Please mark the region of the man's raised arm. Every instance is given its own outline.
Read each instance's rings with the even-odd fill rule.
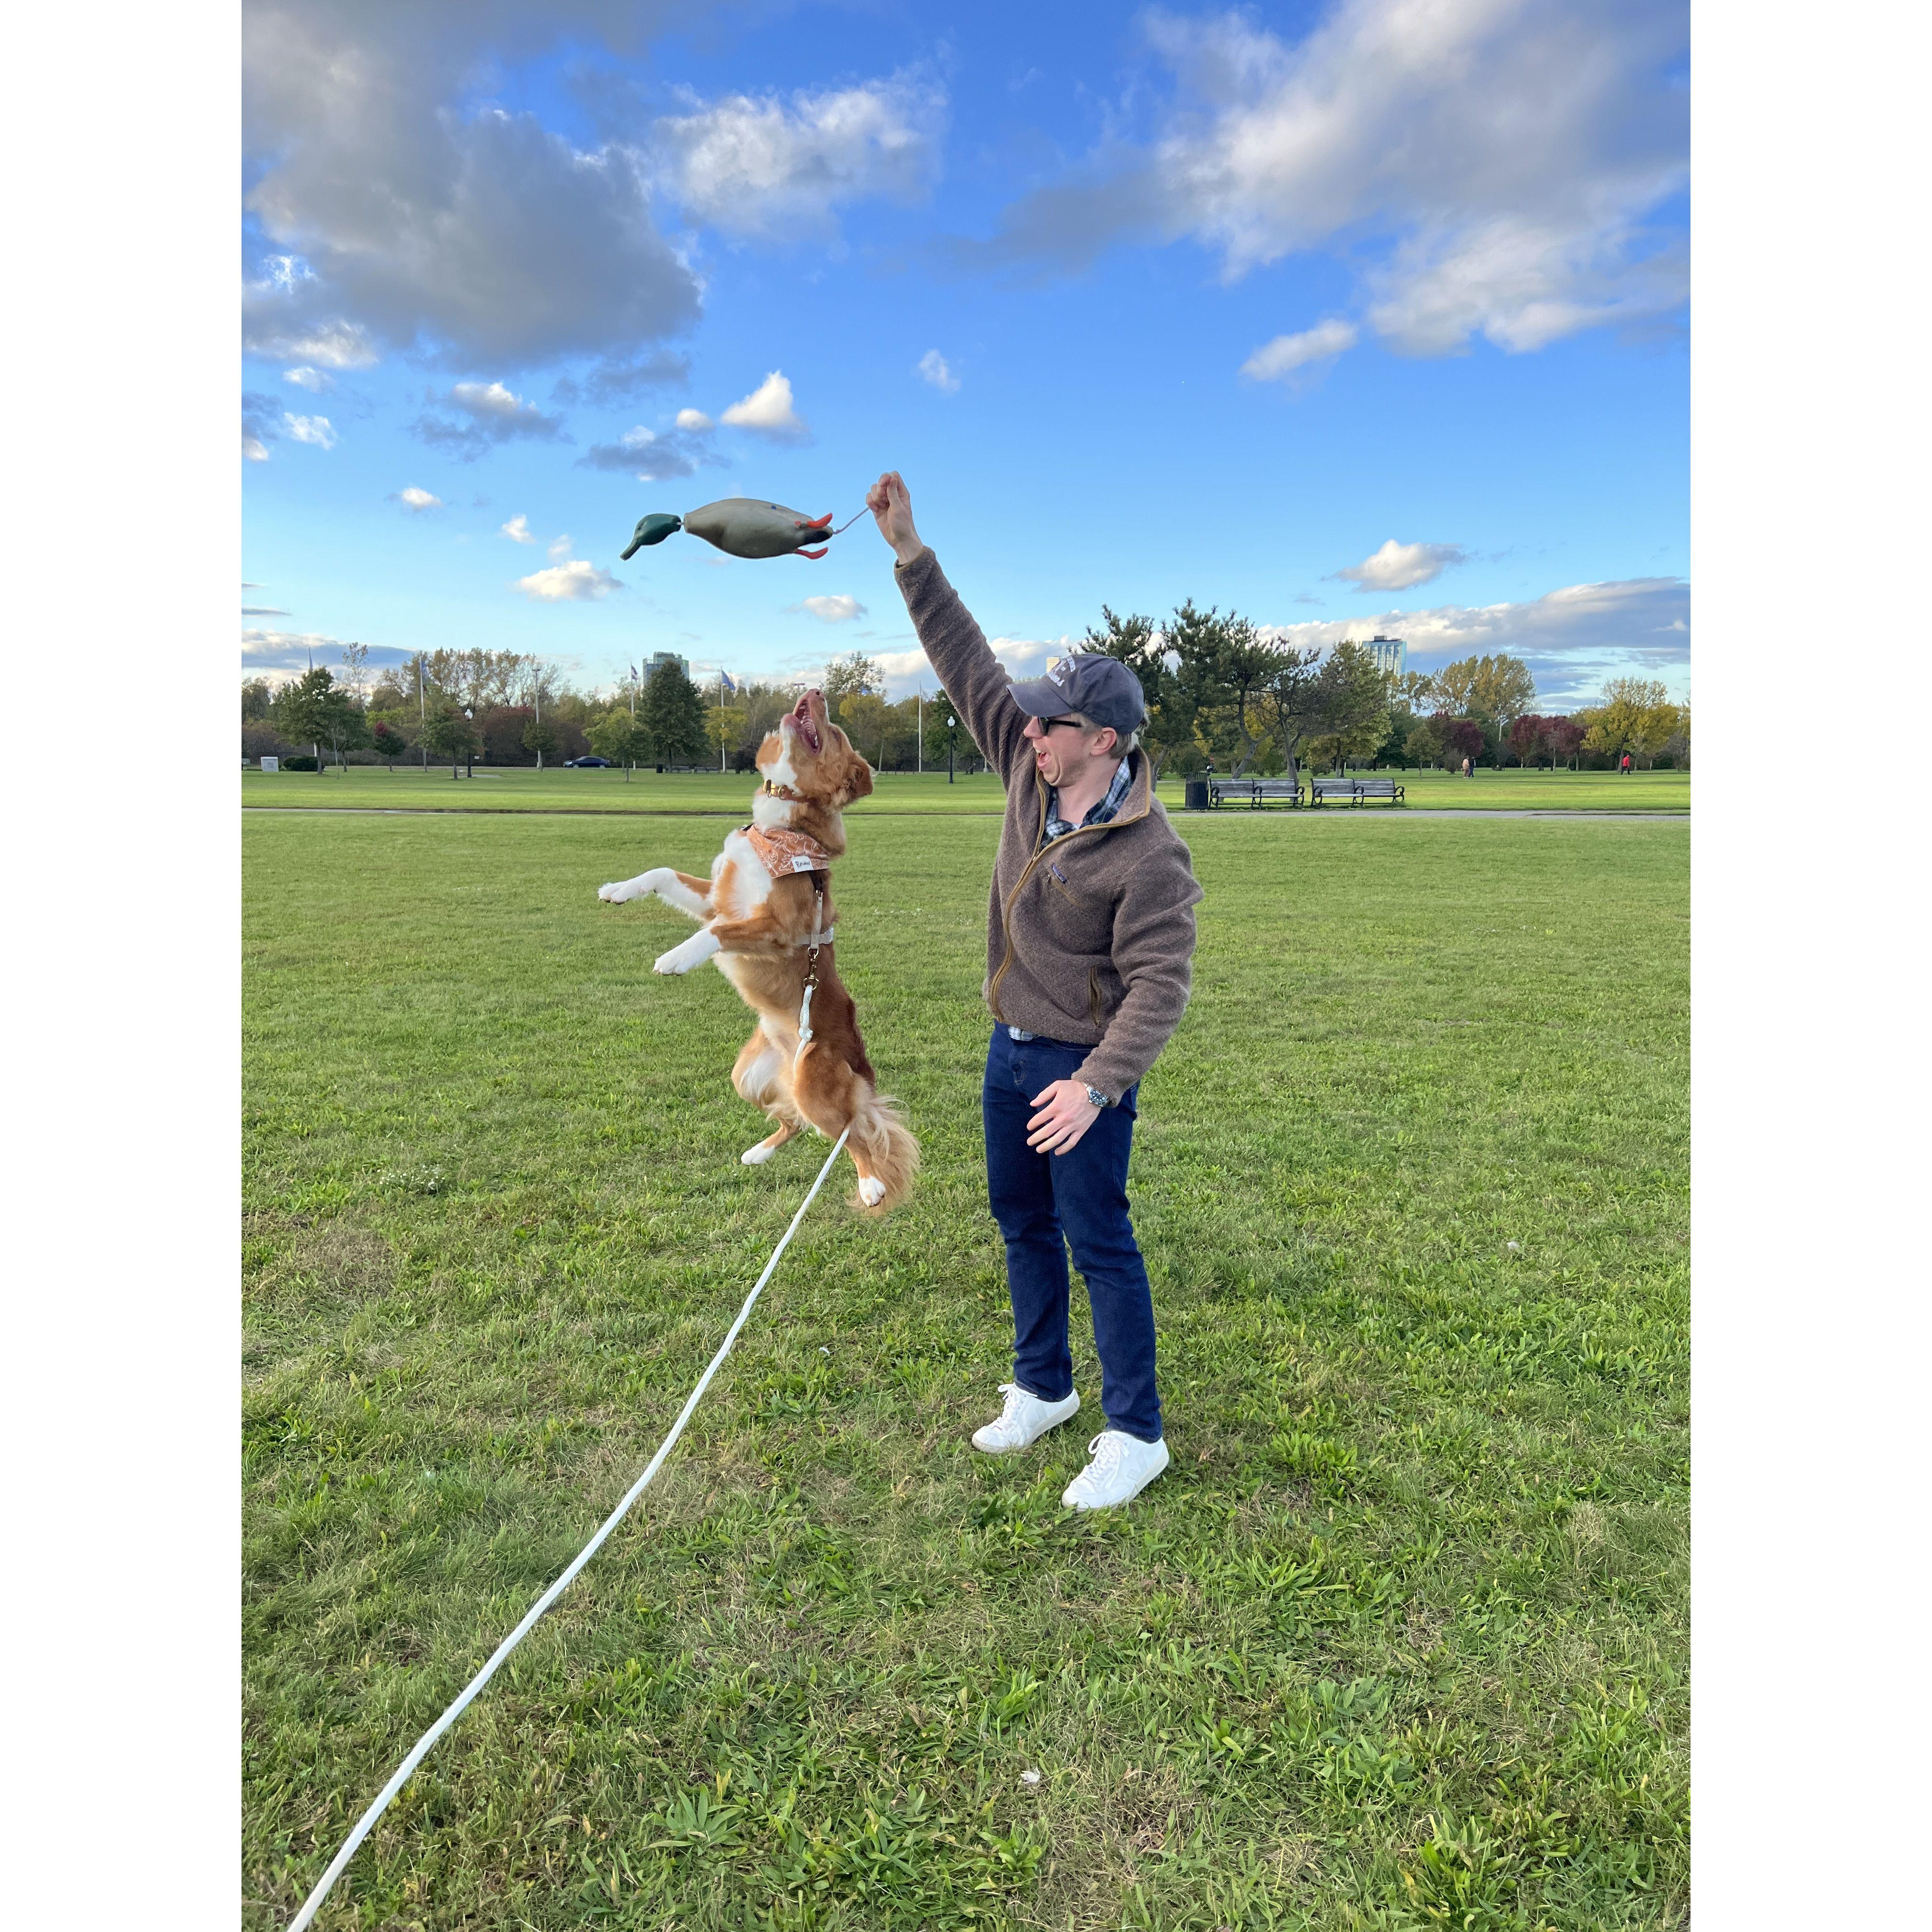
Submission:
[[[1017,766],[1032,764],[1022,734],[1026,716],[1010,694],[1010,680],[995,657],[980,626],[965,608],[914,527],[906,487],[898,472],[888,472],[868,491],[866,500],[882,534],[897,556],[895,573],[922,646],[948,696],[981,751],[1006,780]]]

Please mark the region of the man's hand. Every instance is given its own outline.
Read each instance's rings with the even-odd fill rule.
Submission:
[[[1041,1110],[1029,1119],[1029,1146],[1036,1150],[1063,1155],[1078,1143],[1100,1112],[1088,1099],[1085,1084],[1072,1078],[1054,1082],[1034,1097],[1034,1104]]]
[[[880,532],[902,562],[908,562],[925,547],[914,525],[908,493],[902,476],[896,471],[884,473],[867,494],[866,506],[873,513]]]

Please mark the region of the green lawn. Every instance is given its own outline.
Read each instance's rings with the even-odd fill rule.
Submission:
[[[406,764],[395,770],[360,766],[322,774],[243,772],[242,802],[254,807],[291,805],[482,810],[746,813],[756,779],[744,775],[638,773],[628,782],[620,770],[479,770],[474,778],[453,780],[446,766],[429,770]],[[1684,811],[1689,808],[1690,774],[1687,772],[1554,773],[1511,770],[1481,772],[1468,782],[1442,771],[1396,773],[1412,806],[1486,809]],[[1002,795],[997,779],[962,777],[950,786],[942,773],[882,775],[873,796],[854,808],[858,813],[951,811],[998,813]],[[1174,779],[1162,782],[1160,795],[1172,812],[1181,808],[1182,784]]]
[[[1076,1520],[1057,1502],[1097,1420],[1098,1376],[1078,1300],[1075,1358],[1094,1418],[997,1462],[966,1445],[1010,1368],[1003,1267],[977,1157],[982,922],[996,821],[864,822],[841,874],[842,956],[883,1082],[905,1101],[927,1160],[914,1201],[883,1226],[861,1222],[829,1184],[658,1485],[393,1806],[323,1912],[326,1927],[562,1928],[1676,1928],[1687,1923],[1687,825],[1646,821],[1385,821],[1361,814],[1186,821],[1206,892],[1193,1006],[1144,1090],[1134,1196],[1154,1285],[1173,1468],[1124,1514]],[[736,1162],[764,1125],[725,1082],[748,1016],[717,974],[658,980],[648,962],[686,923],[657,905],[601,906],[596,886],[660,862],[703,870],[718,827],[680,818],[251,817],[246,821],[245,1925],[279,1928],[402,1754],[586,1536],[653,1450],[818,1167],[811,1141],[760,1170]],[[374,772],[314,789],[373,796]]]

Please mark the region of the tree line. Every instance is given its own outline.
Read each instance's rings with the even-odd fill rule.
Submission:
[[[1126,663],[1141,682],[1148,710],[1141,740],[1157,778],[1214,768],[1239,776],[1331,767],[1585,766],[1688,765],[1690,710],[1670,700],[1661,682],[1629,677],[1610,681],[1598,702],[1564,716],[1541,713],[1528,666],[1505,652],[1468,657],[1432,673],[1387,674],[1362,646],[1348,641],[1323,650],[1287,646],[1243,616],[1187,602],[1160,626],[1144,614],[1118,615],[1108,606],[1081,644]],[[243,757],[274,753],[296,770],[350,760],[449,764],[453,776],[476,764],[544,766],[592,754],[623,766],[751,768],[762,740],[796,701],[800,681],[694,682],[675,661],[604,692],[578,692],[544,659],[511,652],[439,650],[373,672],[361,646],[350,645],[338,670],[319,665],[274,689],[262,677],[243,682]],[[876,770],[984,770],[984,760],[942,692],[889,701],[880,667],[861,651],[830,662],[818,680],[832,714]]]

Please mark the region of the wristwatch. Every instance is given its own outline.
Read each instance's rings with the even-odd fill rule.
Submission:
[[[1085,1096],[1089,1103],[1096,1108],[1103,1109],[1114,1106],[1115,1102],[1110,1096],[1090,1084],[1085,1086]]]

